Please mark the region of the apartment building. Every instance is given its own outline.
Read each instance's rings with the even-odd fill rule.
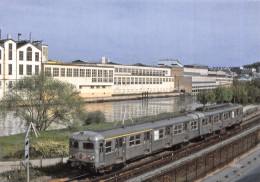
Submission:
[[[12,87],[13,83],[24,76],[27,76],[35,74],[39,74],[42,68],[42,63],[47,61],[48,50],[48,46],[42,44],[42,41],[34,41],[20,40],[21,34],[18,34],[18,41],[13,40],[10,34],[8,34],[7,39],[1,39],[1,32],[0,35],[0,99],[8,88]]]

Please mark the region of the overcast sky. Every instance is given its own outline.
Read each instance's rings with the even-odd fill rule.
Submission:
[[[60,60],[64,62],[70,62],[77,59],[92,61],[99,61],[102,56],[108,57],[111,61],[130,65],[138,62],[150,65],[156,65],[159,59],[178,59],[184,64],[199,64],[211,66],[241,66],[245,64],[249,64],[260,60],[260,0],[162,0],[45,0],[41,1],[17,0],[1,0],[0,5],[0,28],[2,31],[2,39],[5,39],[9,32],[13,39],[17,41],[17,34],[22,32],[22,39],[28,39],[31,31],[34,39],[35,40],[43,40],[49,47],[49,59]]]

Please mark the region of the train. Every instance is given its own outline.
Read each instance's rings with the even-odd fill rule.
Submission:
[[[196,108],[194,111],[187,112],[177,116],[163,120],[139,122],[133,124],[123,125],[94,130],[83,131],[77,132],[69,136],[69,156],[68,163],[73,166],[83,167],[92,172],[100,172],[114,169],[117,166],[123,166],[126,162],[143,156],[150,155],[155,152],[187,143],[193,140],[215,134],[232,127],[238,126],[242,123],[243,117],[243,106],[234,104],[228,103],[226,104],[219,104],[201,107]]]

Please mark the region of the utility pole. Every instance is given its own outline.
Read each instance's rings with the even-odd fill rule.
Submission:
[[[39,133],[32,122],[31,122],[28,128],[25,138],[25,155],[26,171],[26,181],[28,182],[30,181],[29,172],[29,139],[28,135],[30,130],[33,130],[37,138],[39,134],[40,135]]]

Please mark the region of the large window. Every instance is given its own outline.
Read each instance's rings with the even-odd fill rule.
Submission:
[[[39,65],[35,65],[35,75],[39,75]]]
[[[12,64],[9,64],[8,67],[8,75],[12,75]]]
[[[85,77],[85,69],[80,69],[80,77]]]
[[[59,77],[59,68],[53,68],[53,77]]]
[[[67,77],[72,77],[72,68],[67,68],[67,75],[66,73]]]
[[[86,69],[86,77],[91,77],[91,69]]]
[[[19,51],[19,59],[21,62],[24,58],[23,57],[23,51]]]
[[[78,69],[73,69],[73,77],[78,77]]]
[[[97,70],[94,70],[93,68],[92,73],[92,77],[97,77]]]
[[[26,72],[27,70],[26,75],[32,75],[32,65],[28,65],[27,64],[26,69],[27,67]]]
[[[35,52],[35,61],[39,61],[39,52]]]
[[[9,43],[9,60],[12,60],[12,43]]]
[[[19,75],[23,75],[24,74],[23,71],[23,65],[20,64],[19,67]]]
[[[45,70],[45,75],[49,75],[50,77],[51,73],[51,67],[46,67]]]
[[[65,77],[65,68],[61,68],[61,77]]]
[[[29,47],[27,49],[27,61],[32,61],[32,49],[33,48]]]

